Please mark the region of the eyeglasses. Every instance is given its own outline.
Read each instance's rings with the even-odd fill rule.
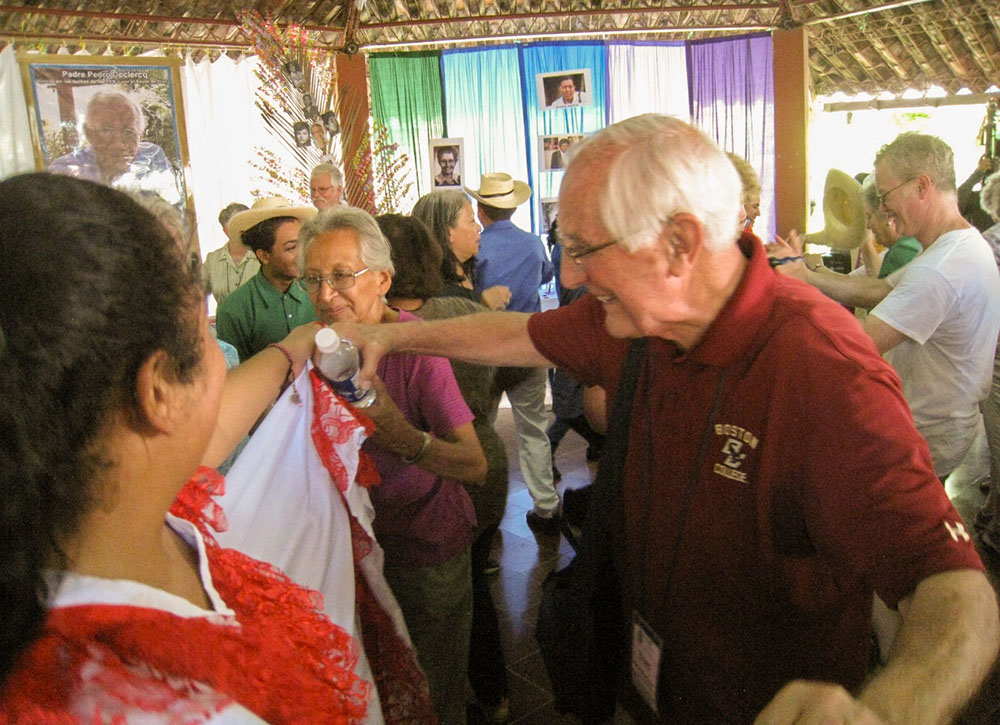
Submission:
[[[320,290],[323,282],[326,282],[332,290],[339,291],[345,290],[354,287],[357,277],[369,271],[367,267],[355,272],[347,272],[337,271],[325,276],[307,276],[301,279],[300,283],[309,294],[317,294]]]
[[[618,240],[611,240],[604,243],[588,247],[575,249],[559,244],[566,256],[570,258],[577,266],[582,266],[587,257],[618,243]]]
[[[335,187],[331,185],[327,186],[318,187],[311,187],[311,194],[316,194],[320,193],[324,194],[330,191]]]
[[[135,129],[130,127],[118,128],[108,126],[92,127],[88,126],[86,131],[102,141],[110,141],[116,136],[121,140],[128,142],[135,142],[140,137]]]
[[[892,193],[906,184],[916,179],[918,177],[911,177],[885,192],[877,192],[876,195],[880,206],[884,205],[886,200],[889,196]]]

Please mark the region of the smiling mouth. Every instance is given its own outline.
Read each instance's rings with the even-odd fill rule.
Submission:
[[[595,294],[596,299],[603,304],[615,301],[617,299],[615,295],[611,294],[597,295]]]

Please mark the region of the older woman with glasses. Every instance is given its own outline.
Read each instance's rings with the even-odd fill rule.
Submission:
[[[470,547],[477,522],[466,487],[482,486],[487,464],[472,423],[474,417],[462,397],[447,359],[419,355],[400,355],[382,360],[378,365],[377,400],[363,411],[375,422],[375,431],[362,448],[373,458],[382,483],[369,491],[375,511],[374,531],[386,554],[385,575],[401,607],[420,662],[428,676],[432,700],[441,723],[465,723],[465,682],[471,624],[472,594]],[[323,211],[299,230],[302,281],[322,322],[394,323],[417,319],[412,313],[388,306],[385,296],[391,285],[394,268],[388,243],[372,216],[356,208],[334,208]]]

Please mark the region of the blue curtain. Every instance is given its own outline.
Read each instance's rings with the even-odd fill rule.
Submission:
[[[496,46],[488,48],[443,51],[440,63],[442,76],[447,136],[464,139],[465,158],[463,183],[470,188],[477,188],[482,173],[503,171],[518,179],[527,181],[528,171],[526,149],[524,99],[521,83],[519,50],[516,46]],[[530,204],[524,204],[516,212],[513,222],[524,228],[531,227]]]
[[[772,40],[770,34],[737,38],[691,42],[688,47],[688,65],[691,88],[692,121],[724,148],[746,158],[757,171],[762,185],[761,204],[762,212],[754,227],[755,233],[767,242],[773,238],[776,223],[774,205],[774,105]]]
[[[607,123],[607,105],[606,50],[604,43],[545,43],[524,46],[521,51],[527,139],[527,153],[529,181],[534,191],[532,209],[535,231],[540,230],[540,199],[557,197],[563,171],[540,171],[540,157],[543,152],[539,145],[541,135],[586,134],[601,130]],[[589,70],[591,88],[583,88],[592,104],[562,109],[543,110],[544,100],[539,98],[538,75],[573,70]]]

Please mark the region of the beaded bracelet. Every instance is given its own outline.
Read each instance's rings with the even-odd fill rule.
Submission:
[[[289,368],[284,381],[280,387],[279,396],[293,381],[294,361],[290,353],[285,347],[278,343],[271,343],[266,347],[278,349],[284,356],[288,362]],[[292,401],[298,403],[299,399],[297,392],[293,386]]]

